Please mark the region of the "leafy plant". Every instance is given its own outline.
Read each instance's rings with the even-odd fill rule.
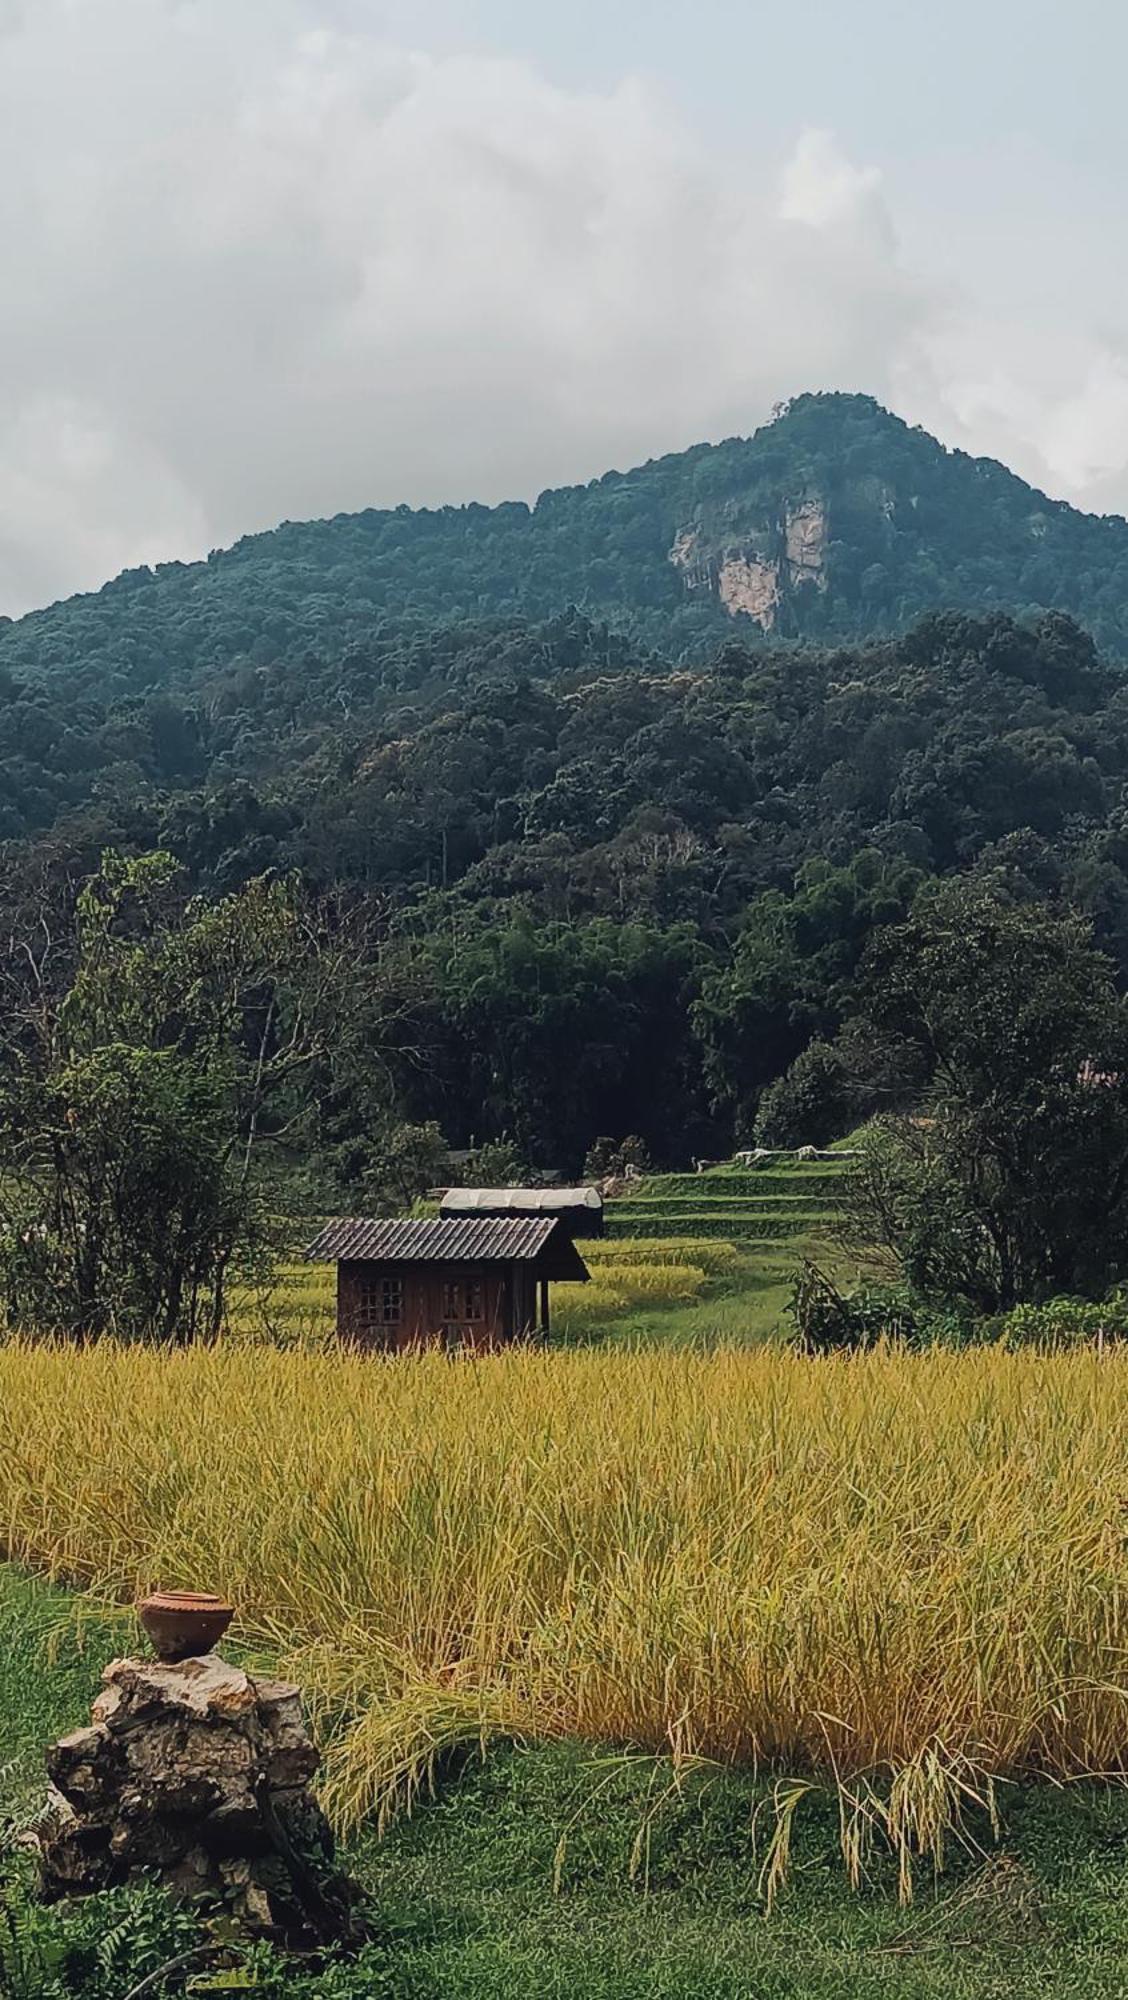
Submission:
[[[867,1286],[845,1295],[816,1264],[806,1260],[795,1275],[789,1307],[795,1328],[796,1343],[803,1352],[814,1354],[863,1350],[884,1339],[917,1346],[921,1342],[925,1326],[920,1310],[902,1287]]]
[[[1068,1348],[1092,1344],[1099,1348],[1128,1339],[1128,1295],[1120,1289],[1101,1302],[1065,1296],[1034,1304],[1022,1304],[991,1322],[995,1335],[1010,1347]]]
[[[182,875],[167,854],[128,860],[110,853],[78,896],[72,959],[56,968],[57,943],[48,934],[14,958],[0,1006],[0,1127],[8,1164],[0,1194],[0,1271],[10,1322],[20,1329],[88,1339],[105,1333],[165,1342],[217,1334],[223,1321],[229,1273],[269,1251],[274,1190],[262,1159],[303,1113],[297,1087],[343,1010],[349,982],[337,951],[321,953],[296,884],[260,881],[211,906],[185,899]]]

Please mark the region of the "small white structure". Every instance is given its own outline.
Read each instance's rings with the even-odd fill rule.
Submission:
[[[569,1236],[598,1236],[603,1234],[604,1214],[603,1196],[597,1186],[573,1187],[448,1188],[440,1200],[440,1216],[445,1219],[470,1216],[496,1218],[512,1218],[526,1216],[553,1216],[561,1222]]]

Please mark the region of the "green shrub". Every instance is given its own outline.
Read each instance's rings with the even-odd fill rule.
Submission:
[[[795,1344],[803,1351],[811,1354],[850,1351],[870,1347],[884,1339],[920,1348],[933,1345],[964,1346],[976,1337],[972,1319],[954,1309],[937,1309],[920,1300],[905,1286],[871,1284],[844,1295],[817,1265],[806,1260],[796,1274],[788,1307],[795,1326]]]
[[[1128,1295],[1120,1288],[1103,1301],[1092,1301],[1064,1295],[1039,1304],[1023,1304],[989,1322],[991,1333],[1009,1346],[1060,1348],[1125,1340],[1128,1336]]]
[[[850,1103],[846,1066],[841,1054],[831,1043],[817,1038],[802,1051],[786,1072],[768,1085],[761,1096],[753,1128],[754,1143],[767,1148],[810,1146],[825,1147],[838,1136],[849,1119]]]

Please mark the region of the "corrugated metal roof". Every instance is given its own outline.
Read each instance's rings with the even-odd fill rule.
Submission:
[[[575,1209],[600,1210],[603,1205],[602,1196],[595,1186],[564,1188],[475,1188],[453,1187],[447,1189],[442,1199],[443,1211],[453,1213],[494,1213],[503,1209],[516,1213],[555,1213]]]
[[[374,1261],[387,1262],[509,1260],[521,1261],[534,1260],[550,1241],[557,1226],[553,1216],[504,1219],[384,1219],[344,1218],[329,1222],[305,1253],[311,1261]]]

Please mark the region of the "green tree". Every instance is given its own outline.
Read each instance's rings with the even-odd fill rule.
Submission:
[[[34,933],[10,957],[20,974],[19,991],[10,991],[0,1063],[0,1135],[8,1166],[0,1192],[0,1276],[12,1325],[88,1338],[107,1333],[159,1341],[185,1341],[220,1329],[230,1273],[268,1249],[273,1205],[270,1156],[302,1119],[302,1078],[321,1053],[347,992],[339,959],[323,945],[293,883],[261,880],[212,905],[186,899],[179,870],[159,852],[128,861],[112,853],[76,898],[73,934],[67,942]]]
[[[768,1086],[760,1100],[752,1133],[757,1144],[766,1147],[824,1146],[843,1134],[849,1115],[849,1081],[843,1057],[834,1044],[816,1038],[801,1052],[784,1075]]]
[[[855,971],[871,931],[904,915],[919,884],[919,871],[901,860],[891,862],[874,849],[864,849],[845,868],[812,861],[800,871],[791,897],[772,890],[752,902],[731,955],[706,969],[692,1019],[702,1048],[704,1076],[716,1103],[732,1110],[738,1133],[751,1132],[760,1092],[795,1060],[814,1032],[834,1030],[845,1011]]]
[[[366,1214],[376,1216],[401,1214],[431,1189],[448,1179],[448,1149],[438,1124],[431,1120],[423,1124],[395,1123],[377,1131],[354,1166],[359,1201]]]
[[[865,962],[866,1014],[872,1029],[915,1055],[930,1081],[916,1110],[878,1119],[850,1182],[851,1225],[857,1239],[892,1250],[910,1283],[932,1299],[963,1298],[984,1312],[1068,1292],[1094,1296],[1128,1273],[1128,1015],[1108,961],[1094,947],[1088,925],[1075,914],[1039,903],[1009,903],[991,882],[952,882],[922,895],[909,922],[878,934]]]

